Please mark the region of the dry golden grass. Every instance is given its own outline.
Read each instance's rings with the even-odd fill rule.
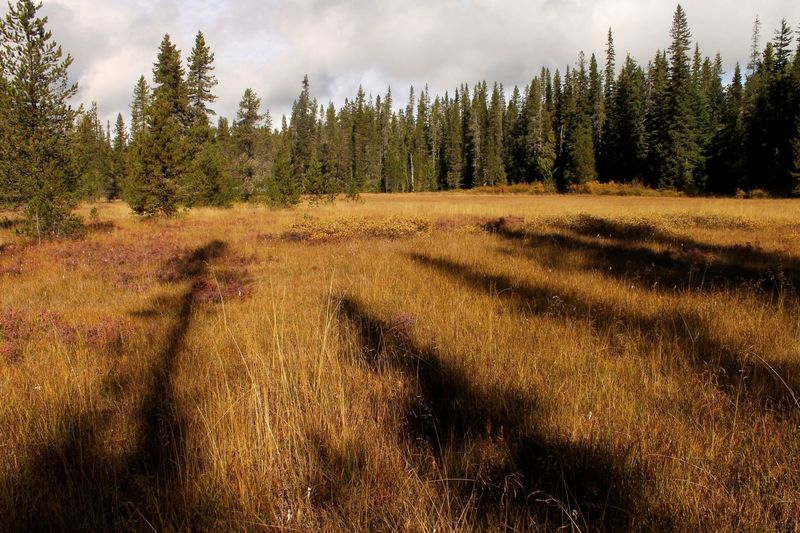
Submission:
[[[800,201],[452,194],[365,195],[362,201],[278,211],[253,206],[193,211],[171,220],[144,222],[132,218],[123,204],[98,204],[99,222],[85,239],[26,246],[16,241],[10,221],[0,231],[0,530],[437,530],[648,530],[787,531],[800,529],[800,313]]]

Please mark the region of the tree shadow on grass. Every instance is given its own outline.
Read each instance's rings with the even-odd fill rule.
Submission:
[[[533,314],[557,313],[570,320],[586,320],[599,330],[617,330],[626,335],[634,334],[654,344],[671,339],[679,345],[685,356],[685,360],[701,375],[708,377],[716,387],[736,401],[740,396],[760,410],[795,416],[800,410],[795,391],[800,391],[800,364],[787,362],[766,364],[763,360],[738,353],[724,344],[712,334],[708,324],[698,315],[678,310],[663,311],[653,314],[612,305],[602,301],[593,301],[578,292],[554,288],[546,284],[532,285],[518,282],[506,276],[488,274],[448,259],[412,254],[411,259],[420,264],[431,267],[476,290],[501,297],[512,305],[517,312]]]
[[[513,390],[481,387],[468,373],[444,359],[433,348],[418,346],[404,329],[368,313],[362,304],[351,298],[342,298],[339,309],[340,317],[350,323],[357,333],[358,347],[369,368],[377,372],[386,367],[399,371],[414,382],[416,400],[406,407],[404,437],[412,451],[421,443],[424,449],[416,461],[423,477],[431,473],[424,460],[427,451],[440,466],[432,471],[448,478],[434,481],[445,483],[449,493],[459,495],[462,507],[471,507],[488,527],[494,518],[524,529],[537,525],[553,528],[564,527],[593,530],[622,530],[644,523],[667,525],[665,521],[634,507],[643,477],[626,463],[627,451],[610,449],[598,442],[573,442],[561,436],[548,434],[537,427],[545,409],[540,400]]]
[[[204,286],[201,278],[205,275],[209,262],[223,254],[226,248],[224,242],[214,241],[166,264],[172,275],[171,281],[190,281],[191,285],[179,298],[156,298],[152,308],[140,313],[147,317],[174,316],[174,323],[168,332],[166,344],[156,356],[149,380],[151,384],[141,403],[139,434],[133,453],[115,456],[108,450],[114,435],[112,410],[91,409],[63,421],[60,441],[46,443],[32,453],[33,460],[22,466],[16,478],[5,481],[13,496],[6,515],[0,518],[0,525],[15,531],[90,531],[173,529],[191,529],[197,518],[183,497],[180,476],[185,458],[185,419],[176,400],[173,381],[180,353],[189,329],[198,291]]]
[[[646,223],[628,223],[585,216],[577,220],[560,226],[561,232],[539,233],[528,231],[523,226],[507,224],[501,220],[486,226],[490,231],[508,240],[523,244],[527,254],[536,259],[551,257],[555,254],[579,253],[585,269],[600,271],[605,275],[652,290],[665,291],[690,290],[704,292],[745,288],[772,303],[797,299],[797,290],[800,286],[800,258],[774,251],[767,251],[750,244],[729,246],[706,243],[686,237],[672,234]],[[648,242],[668,247],[666,251],[656,251],[649,247]]]

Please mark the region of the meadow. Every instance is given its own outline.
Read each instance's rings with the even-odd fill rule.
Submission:
[[[800,200],[783,200],[435,193],[375,196],[279,211],[245,204],[227,210],[197,209],[170,219],[138,220],[123,203],[99,203],[82,239],[25,244],[15,233],[16,214],[3,215],[0,235],[0,530],[467,531],[635,530],[794,531],[800,525]]]

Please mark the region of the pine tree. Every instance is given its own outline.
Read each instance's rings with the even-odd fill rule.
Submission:
[[[549,118],[549,114],[543,104],[541,80],[535,77],[528,88],[524,106],[518,136],[521,153],[520,161],[523,171],[524,181],[529,183],[535,181],[551,182],[553,178],[553,167],[556,157],[553,130]]]
[[[6,72],[2,53],[0,53],[0,207],[20,205],[24,200],[20,197],[22,188],[18,180],[17,169],[14,163],[14,148],[19,142],[14,135],[11,94],[9,85],[5,77]]]
[[[441,98],[437,96],[432,104],[429,119],[429,145],[430,149],[429,172],[429,187],[431,191],[439,190],[445,178],[443,173],[444,165],[444,145],[445,131],[447,127],[444,104]],[[501,167],[504,165],[501,157],[500,163]],[[502,137],[500,141],[502,144]]]
[[[366,94],[360,86],[352,108],[352,120],[350,132],[350,154],[351,158],[350,175],[345,191],[350,198],[357,198],[360,192],[364,191],[368,182],[369,162],[369,144],[371,124],[368,107],[366,100]]]
[[[159,48],[158,60],[154,67],[154,87],[152,100],[146,111],[147,125],[141,140],[137,140],[131,153],[132,162],[131,167],[130,190],[127,196],[132,209],[136,213],[144,216],[173,215],[177,210],[179,200],[187,201],[189,194],[181,188],[186,186],[185,176],[188,150],[186,135],[186,129],[189,118],[188,111],[188,94],[179,52],[170,39],[169,35],[165,35]]]
[[[207,106],[216,101],[217,97],[212,93],[213,89],[218,83],[213,73],[214,69],[214,56],[206,42],[202,32],[197,32],[194,46],[188,58],[187,89],[188,102],[194,119],[207,124],[209,116],[217,114]]]
[[[602,160],[602,152],[603,132],[606,119],[606,112],[602,77],[598,69],[596,57],[593,53],[590,59],[588,93],[587,98],[591,116],[594,149],[596,163]]]
[[[597,146],[597,161],[599,180],[604,181],[612,180],[617,173],[617,168],[615,164],[616,156],[614,152],[618,142],[612,138],[614,134],[612,130],[617,119],[614,114],[616,108],[614,100],[616,92],[615,78],[616,64],[616,55],[611,27],[609,28],[606,49],[606,58],[603,79],[603,99],[605,115],[602,127],[602,133],[600,141]]]
[[[127,169],[128,136],[122,114],[118,114],[115,124],[112,146],[112,160],[110,172],[106,184],[105,195],[107,200],[111,201],[120,197],[121,187],[126,175]]]
[[[652,187],[661,185],[667,164],[667,159],[670,146],[671,106],[669,87],[668,61],[665,52],[658,51],[654,59],[648,67],[648,85],[645,117],[647,154],[645,176],[645,184]]]
[[[71,213],[74,203],[73,194],[76,184],[76,176],[71,169],[69,153],[69,133],[75,113],[67,102],[77,91],[77,86],[68,83],[68,70],[72,60],[52,38],[52,34],[46,27],[48,18],[36,16],[40,6],[29,0],[20,0],[14,4],[10,4],[6,16],[0,23],[0,52],[5,99],[7,103],[7,128],[13,129],[15,142],[6,149],[10,151],[5,179],[12,178],[3,188],[18,187],[18,194],[4,194],[7,198],[26,205],[27,232],[39,238],[65,234],[74,230],[78,222]]]
[[[284,115],[282,122],[280,141],[277,147],[273,171],[266,188],[267,194],[266,199],[272,207],[288,207],[298,203],[300,196],[300,184],[293,173],[291,159],[292,140],[288,123]]]
[[[150,88],[147,83],[144,76],[141,76],[138,81],[134,89],[133,100],[131,106],[131,142],[137,142],[148,126],[147,119],[147,115],[150,103],[151,95]]]
[[[606,160],[605,179],[620,182],[631,182],[642,179],[646,154],[645,129],[646,86],[645,73],[628,54],[618,77],[608,111],[608,118],[605,130],[604,147]]]
[[[731,83],[726,91],[721,118],[721,126],[711,143],[709,151],[707,164],[709,176],[707,190],[717,194],[733,194],[744,183],[744,155],[745,151],[744,136],[744,105],[742,78],[740,67],[737,63]]]
[[[775,53],[775,66],[778,71],[784,71],[789,66],[792,52],[792,44],[793,39],[791,27],[785,19],[782,19],[780,28],[775,31],[775,35],[773,41]]]
[[[522,150],[524,146],[524,132],[523,128],[524,124],[522,113],[524,106],[519,87],[514,86],[508,105],[506,113],[506,119],[504,129],[504,141],[505,169],[509,183],[519,183],[524,180],[523,158]]]
[[[100,196],[104,195],[108,178],[111,172],[110,152],[105,133],[98,117],[97,106],[94,102],[88,111],[81,110],[78,115],[77,126],[72,135],[72,161],[77,178],[77,187],[76,192],[79,196],[93,201]]]
[[[758,15],[754,21],[751,39],[750,54],[750,59],[747,68],[749,74],[751,75],[755,73],[759,66],[760,58],[761,54],[760,41],[761,23]]]
[[[332,193],[344,191],[347,176],[349,175],[345,152],[345,141],[340,122],[334,104],[330,103],[326,109],[324,125],[321,131],[321,144],[320,155],[323,175]]]
[[[447,106],[447,113],[448,127],[445,145],[445,183],[447,189],[457,189],[461,187],[463,178],[463,126],[461,114],[461,105],[458,90],[455,91],[454,98]]]
[[[468,116],[469,120],[467,134],[468,152],[470,156],[465,185],[468,188],[475,186],[488,185],[486,170],[487,164],[486,135],[488,122],[487,93],[487,87],[485,82],[480,82],[475,86]]]
[[[256,155],[258,136],[258,129],[264,117],[260,112],[261,100],[252,89],[248,88],[244,91],[233,127],[233,139],[236,157],[235,171],[239,183],[238,188],[241,192],[242,198],[246,201],[252,198],[257,191],[257,164]]]
[[[774,44],[770,41],[765,48],[759,68],[754,75],[748,78],[746,91],[748,99],[745,111],[745,129],[747,160],[747,187],[765,189],[776,195],[790,195],[797,189],[797,181],[793,173],[795,153],[793,143],[797,130],[797,125],[800,115],[797,102],[798,84],[789,67],[779,68]]]
[[[696,191],[696,178],[695,173],[701,163],[702,149],[698,137],[698,121],[696,103],[697,94],[692,79],[692,72],[688,53],[691,43],[691,35],[686,14],[679,4],[674,15],[671,31],[672,43],[669,49],[670,66],[669,71],[670,114],[669,121],[669,138],[666,158],[660,181],[661,187],[670,187],[685,191]]]
[[[484,176],[487,183],[492,186],[500,184],[504,184],[507,182],[504,163],[503,145],[504,135],[503,129],[504,119],[504,105],[501,87],[496,82],[492,92],[491,100],[488,111],[488,121],[486,133],[485,162]]]
[[[293,107],[290,125],[292,132],[292,142],[290,156],[293,178],[299,182],[302,189],[307,193],[315,195],[324,194],[323,185],[321,181],[321,175],[315,175],[313,180],[307,180],[306,172],[312,161],[317,159],[315,142],[316,132],[316,105],[312,100],[309,81],[306,75],[302,83],[302,90]]]

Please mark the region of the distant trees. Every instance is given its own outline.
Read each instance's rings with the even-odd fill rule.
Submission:
[[[760,52],[758,21],[747,76],[737,67],[730,84],[724,87],[721,57],[704,57],[692,37],[686,12],[678,5],[672,18],[670,46],[642,65],[628,55],[618,67],[613,35],[609,28],[604,61],[580,53],[577,63],[564,71],[544,69],[525,86],[505,91],[501,84],[482,82],[434,97],[426,86],[419,92],[411,88],[406,106],[396,110],[392,91],[373,97],[361,88],[338,109],[331,103],[323,107],[314,99],[308,77],[304,78],[290,114],[274,132],[267,112],[262,116],[260,98],[250,89],[246,90],[231,128],[221,120],[216,129],[210,125],[210,103],[214,101],[213,55],[199,32],[190,59],[186,81],[188,122],[182,122],[176,107],[172,112],[188,137],[184,155],[188,177],[174,194],[185,205],[223,205],[233,199],[262,200],[277,206],[293,205],[303,194],[315,199],[341,193],[354,197],[364,191],[406,192],[466,188],[507,183],[545,183],[565,191],[590,180],[632,182],[696,194],[733,194],[739,189],[763,188],[778,196],[798,193],[800,74],[791,28],[784,20],[772,41]],[[153,112],[161,84],[157,81],[151,97],[143,78],[137,86],[132,111],[132,142],[140,129],[151,129],[160,122]],[[169,155],[167,145],[149,150]],[[152,111],[141,119],[145,108]]]
[[[290,115],[276,129],[254,90],[246,89],[233,122],[222,117],[213,124],[216,80],[213,53],[200,31],[185,64],[168,34],[161,40],[151,82],[142,75],[134,87],[129,130],[121,114],[113,125],[102,126],[96,105],[74,111],[68,103],[78,90],[66,80],[71,58],[63,55],[31,0],[18,0],[0,24],[0,204],[25,208],[30,233],[40,236],[63,234],[76,224],[70,212],[78,199],[121,198],[142,216],[170,215],[183,206],[225,206],[237,200],[264,202],[274,206],[292,206],[304,195],[312,199],[331,198],[340,192],[354,198],[364,191],[403,192],[454,189],[491,185],[540,182],[566,190],[591,180],[633,182],[696,194],[733,194],[739,190],[763,189],[775,195],[800,195],[800,46],[788,21],[782,20],[771,41],[762,47],[760,20],[755,21],[746,70],[736,66],[729,84],[724,86],[721,57],[704,57],[692,37],[686,12],[678,5],[672,18],[670,46],[641,65],[629,55],[618,65],[612,31],[608,32],[604,61],[583,54],[563,71],[544,69],[526,85],[505,90],[500,83],[463,84],[442,96],[411,87],[406,105],[398,110],[391,90],[374,97],[361,88],[337,110],[333,103],[322,106],[314,99],[308,77],[304,78]]]
[[[71,158],[70,134],[75,114],[67,102],[77,92],[77,86],[69,83],[67,73],[73,59],[69,55],[65,56],[47,28],[47,18],[37,16],[40,5],[28,0],[20,0],[10,5],[7,15],[0,23],[0,67],[2,73],[0,85],[0,113],[3,123],[0,129],[3,161],[0,165],[0,197],[7,206],[25,206],[28,233],[39,238],[68,233],[76,226],[76,220],[71,213],[75,200],[77,177]]]

